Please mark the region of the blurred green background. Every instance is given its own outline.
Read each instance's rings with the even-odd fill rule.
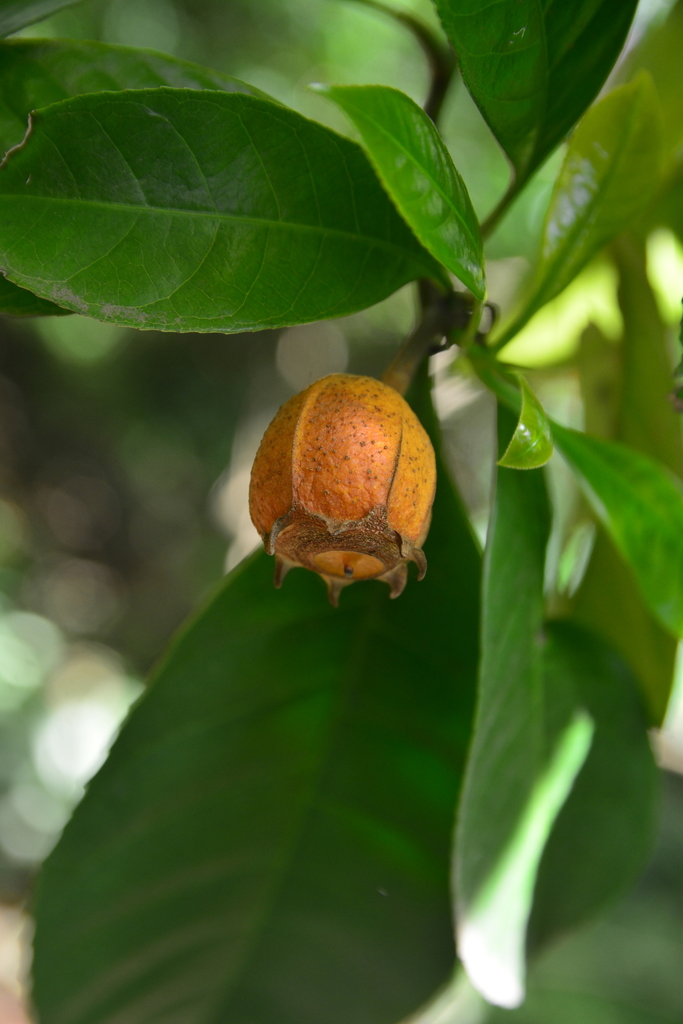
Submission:
[[[268,420],[286,398],[323,374],[340,370],[379,375],[413,322],[416,296],[410,286],[377,307],[341,321],[246,335],[180,335],[130,331],[76,317],[0,321],[0,1022],[20,1024],[30,927],[25,911],[35,873],[94,772],[145,675],[177,626],[257,540],[248,518],[247,491],[251,460]],[[310,82],[381,83],[399,87],[421,102],[429,84],[423,56],[406,29],[354,0],[87,0],[22,35],[85,38],[153,48],[241,77],[304,113],[348,133],[340,112],[306,88]],[[550,952],[535,971],[528,1005],[511,1017],[537,1024],[671,1022],[683,1019],[683,779],[668,771],[659,846],[640,887],[601,923]],[[532,380],[549,409],[563,422],[580,425],[583,416],[574,356],[587,325],[596,324],[608,342],[617,343],[622,329],[613,265],[600,259],[530,324],[508,355],[533,369]],[[451,461],[479,534],[485,534],[493,442],[493,403],[470,379],[451,373],[451,353],[435,356],[436,398]],[[490,296],[505,312],[534,261],[542,220],[562,153],[556,153],[536,176],[488,245]],[[479,213],[486,214],[507,185],[507,165],[461,83],[450,93],[443,118],[445,136]],[[676,224],[681,198],[647,239],[648,271],[674,361],[683,286],[683,251]],[[576,587],[586,529],[573,531],[579,501],[560,465],[552,468],[557,511],[553,571],[564,588]],[[641,5],[628,47],[668,38],[669,0],[648,0]],[[665,765],[683,767],[683,722],[673,714],[660,745]],[[683,107],[683,72],[675,53],[668,59],[654,46],[655,62],[670,60],[669,103]],[[430,0],[396,3],[436,24]]]

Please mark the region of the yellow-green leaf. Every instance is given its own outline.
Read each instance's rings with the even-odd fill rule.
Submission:
[[[619,300],[624,322],[624,334],[618,345],[603,338],[597,328],[585,333],[578,356],[587,432],[621,441],[666,465],[677,477],[683,475],[683,445],[680,423],[669,399],[672,388],[671,363],[667,346],[666,331],[646,276],[644,243],[629,233],[611,248],[620,276]],[[653,615],[644,602],[634,576],[602,528],[598,532],[588,569],[573,602],[574,616],[604,636],[630,664],[640,681],[653,723],[659,724],[665,713],[674,676],[676,640]]]
[[[563,290],[596,253],[629,225],[651,200],[659,184],[662,165],[663,131],[659,102],[650,77],[644,71],[632,82],[614,90],[588,111],[571,138],[565,159],[552,196],[544,227],[541,258],[527,297],[496,345],[501,348],[525,325],[534,313]]]

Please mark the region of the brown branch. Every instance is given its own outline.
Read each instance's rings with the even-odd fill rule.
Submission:
[[[446,295],[437,292],[431,282],[420,282],[422,310],[421,320],[391,361],[382,377],[383,382],[405,395],[418,368],[426,356],[440,348],[444,338],[459,332],[463,335],[469,333],[477,304],[470,294],[452,291]],[[429,295],[429,288],[433,289],[433,294]]]

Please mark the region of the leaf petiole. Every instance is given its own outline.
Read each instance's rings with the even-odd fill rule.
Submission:
[[[496,396],[503,404],[513,412],[519,415],[522,407],[522,398],[518,382],[512,373],[493,357],[492,350],[480,345],[475,345],[470,348],[468,355],[474,369],[480,379]]]
[[[487,239],[491,235],[502,219],[527,182],[526,178],[522,180],[518,179],[513,169],[510,184],[498,203],[481,224],[481,234],[483,239]]]

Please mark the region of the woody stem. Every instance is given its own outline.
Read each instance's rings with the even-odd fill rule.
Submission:
[[[391,361],[383,375],[382,380],[401,394],[406,393],[421,362],[434,348],[438,348],[444,337],[457,330],[466,331],[473,313],[471,297],[464,293],[451,292],[444,296],[440,294],[427,282],[421,282],[421,295],[422,315],[420,321]]]

